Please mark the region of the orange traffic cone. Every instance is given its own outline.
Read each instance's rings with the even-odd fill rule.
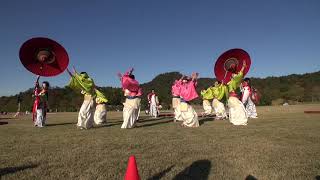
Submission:
[[[135,157],[136,156],[130,156],[129,159],[126,173],[124,179],[125,180],[140,180],[140,176],[139,176],[136,162]]]

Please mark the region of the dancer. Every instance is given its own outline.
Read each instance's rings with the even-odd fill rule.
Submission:
[[[37,91],[40,89],[37,89],[36,93],[34,95],[36,99],[35,103],[36,103],[34,108],[36,109],[34,125],[37,127],[44,127],[46,122],[46,117],[48,102],[48,94],[49,84],[46,80],[42,83],[42,87],[40,91]],[[38,76],[36,84],[37,88],[40,88],[39,87],[38,81],[40,77],[41,76]]]
[[[246,66],[246,62],[244,61],[243,60],[243,65],[240,71],[241,72],[236,73],[236,67],[235,65],[230,67],[231,68],[227,70],[233,72],[231,80],[227,83],[228,87],[229,95],[228,101],[229,111],[229,119],[232,124],[237,125],[247,125],[247,122],[248,120],[245,108],[243,104],[238,98],[236,91],[239,87],[241,83],[243,76],[243,72]]]
[[[74,67],[73,70],[73,74],[67,69],[68,72],[71,77],[70,84],[69,82],[69,87],[73,89],[80,89],[82,94],[84,95],[84,100],[79,112],[78,118],[77,127],[81,129],[88,129],[93,127],[94,118],[95,104],[95,97],[96,95],[94,86],[95,87],[93,79],[90,78],[86,72],[77,73],[77,72]]]
[[[34,101],[32,111],[32,117],[33,123],[35,123],[37,116],[37,110],[40,99],[40,97],[38,96],[40,92],[40,88],[39,83],[40,76],[37,76],[36,83],[35,81],[35,86],[32,96],[34,99]]]
[[[215,85],[212,89],[212,93],[214,98],[213,97],[212,106],[213,107],[216,115],[215,119],[218,120],[222,120],[226,118],[227,118],[227,116],[224,104],[221,102],[223,98],[227,95],[227,87],[219,81],[217,81],[216,80]]]
[[[257,117],[256,107],[252,99],[252,89],[251,85],[250,78],[245,78],[242,83],[241,89],[242,95],[242,102],[244,105],[245,106],[248,118],[257,118]]]
[[[150,109],[149,114],[149,115],[155,117],[153,118],[157,118],[159,114],[159,108],[158,110],[159,102],[158,97],[154,91],[153,89],[151,92],[151,93],[148,94],[148,101]]]
[[[213,98],[213,96],[212,87],[210,87],[205,90],[201,90],[201,94],[203,101],[203,105],[204,113],[203,111],[202,116],[210,116],[212,113],[212,107],[210,102]]]
[[[190,77],[183,78],[182,83],[180,89],[180,104],[178,107],[178,111],[180,111],[183,122],[181,125],[183,127],[199,127],[199,125],[198,116],[196,112],[190,104],[190,101],[196,99],[198,96],[196,89],[198,73],[193,73],[190,79]]]
[[[120,79],[122,85],[122,89],[126,98],[125,102],[122,104],[124,105],[123,112],[123,123],[121,127],[123,129],[132,128],[136,125],[135,124],[139,117],[140,110],[140,106],[142,91],[141,87],[139,85],[138,81],[135,80],[135,76],[132,74],[133,70],[133,68],[129,69],[123,76],[120,72],[118,75]]]
[[[183,75],[179,80],[175,80],[171,88],[172,98],[172,107],[174,111],[174,122],[178,121],[182,121],[180,109],[178,107],[180,104],[180,92],[182,81],[182,80],[184,77]]]
[[[17,98],[17,104],[18,108],[17,106],[17,111],[13,117],[15,118],[20,115],[21,108],[22,96],[21,98],[22,94],[21,92],[20,92]]]
[[[96,88],[95,87],[96,99],[95,97],[96,107],[94,116],[94,120],[95,124],[99,125],[107,123],[107,115],[106,104],[108,101],[104,94]]]

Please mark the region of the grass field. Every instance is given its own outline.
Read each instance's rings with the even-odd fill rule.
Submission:
[[[154,119],[144,116],[139,120],[138,128],[124,130],[120,128],[122,121],[120,112],[109,112],[107,125],[98,127],[88,130],[82,130],[76,129],[77,113],[61,113],[48,115],[48,125],[44,128],[33,128],[30,116],[23,116],[18,119],[10,119],[5,116],[1,116],[0,135],[0,179],[123,179],[126,169],[128,157],[132,154],[136,156],[141,179],[293,179],[320,179],[320,114],[304,114],[303,110],[320,110],[320,105],[295,105],[297,106],[263,107],[258,107],[259,119],[249,120],[248,126],[233,126],[227,121],[215,121],[209,118],[200,118],[201,126],[197,128],[181,128],[178,123],[173,123],[171,118],[164,118]]]

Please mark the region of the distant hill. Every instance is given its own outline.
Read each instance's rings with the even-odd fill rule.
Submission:
[[[171,72],[167,73],[164,73],[157,76],[151,81],[147,83],[142,84],[142,86],[144,93],[142,100],[142,103],[146,108],[147,104],[147,94],[153,89],[155,90],[158,95],[159,99],[160,102],[165,109],[169,108],[171,104],[172,99],[171,92],[171,87],[173,83],[176,79],[180,79],[182,76],[182,74],[178,72]],[[198,92],[208,87],[214,83],[215,79],[211,78],[199,78],[198,80],[198,84],[197,88]],[[198,103],[202,102],[200,97],[198,100],[193,101],[193,103]]]
[[[260,91],[262,96],[260,105],[272,105],[281,104],[288,101],[291,104],[305,102],[320,102],[320,71],[312,73],[308,73],[300,75],[294,74],[286,76],[261,78],[252,78],[252,85]],[[147,100],[146,95],[153,89],[157,92],[160,102],[164,108],[169,108],[171,104],[171,86],[174,81],[183,75],[178,72],[168,72],[157,76],[151,81],[140,85],[143,87],[144,94],[142,100],[142,108],[146,107]],[[52,111],[76,111],[80,108],[83,98],[81,94],[68,88],[54,87],[50,89],[49,100],[49,106]],[[106,87],[99,88],[104,92],[109,100],[108,105],[108,109],[117,109],[121,110],[121,105],[124,98],[120,88]],[[6,96],[0,97],[0,111],[16,111],[17,107],[17,95],[12,96]],[[21,111],[29,110],[30,111],[32,107],[32,89],[29,89],[21,93],[22,100]],[[214,78],[200,78],[198,81],[198,88],[197,86],[198,93],[202,89],[206,88],[213,84],[215,80]],[[201,98],[199,98],[192,103],[201,104]]]

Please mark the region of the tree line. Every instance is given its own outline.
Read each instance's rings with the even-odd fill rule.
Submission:
[[[251,78],[252,85],[262,94],[259,106],[260,105],[279,105],[285,103],[293,104],[307,102],[320,102],[320,71],[316,72],[303,74],[302,75],[294,74],[286,76],[261,78]],[[171,106],[171,86],[175,80],[180,78],[183,75],[178,72],[168,72],[156,76],[152,81],[142,84],[141,85],[144,93],[142,97],[141,105],[143,109],[147,107],[147,94],[153,89],[155,90],[164,109],[169,109]],[[69,112],[78,111],[83,101],[83,96],[78,92],[74,91],[67,87],[51,87],[49,94],[49,107],[50,111],[54,111],[62,112],[67,111]],[[17,110],[17,100],[20,93],[21,101],[21,111],[31,111],[33,103],[32,92],[33,94],[33,89],[32,88],[12,96],[4,96],[0,97],[0,111],[13,112]],[[124,97],[121,88],[113,87],[99,87],[100,90],[105,93],[109,101],[108,101],[107,106],[109,110],[122,110],[122,102],[124,101]],[[198,82],[197,91],[199,92],[203,89],[205,89],[214,84],[215,78],[199,78]],[[198,98],[191,103],[195,104],[201,104],[202,100]]]

